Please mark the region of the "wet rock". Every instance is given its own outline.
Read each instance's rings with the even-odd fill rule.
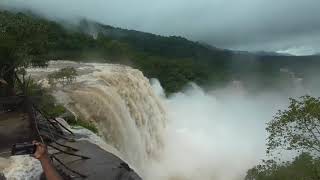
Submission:
[[[90,157],[90,159],[82,159],[78,157],[70,156],[71,155],[60,154],[56,156],[66,165],[70,168],[86,176],[86,178],[81,179],[96,180],[141,180],[141,179],[128,164],[116,156],[87,141],[78,141],[73,143],[67,142],[64,144],[72,147],[81,150],[75,153]],[[72,177],[80,177],[76,174],[71,172],[63,166],[56,162],[56,167],[60,170],[67,174],[68,174]]]

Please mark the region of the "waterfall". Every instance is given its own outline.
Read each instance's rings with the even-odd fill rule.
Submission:
[[[126,66],[105,64],[80,64],[68,62],[68,65],[77,68],[80,75],[77,79],[77,82],[54,93],[57,99],[67,107],[71,111],[83,120],[94,123],[97,127],[104,140],[118,150],[127,162],[137,169],[138,172],[142,172],[146,162],[159,158],[164,145],[163,138],[163,131],[165,127],[167,119],[166,111],[151,86],[148,79],[138,70],[130,68]],[[54,68],[58,65],[61,66],[62,64],[51,63],[50,68]]]
[[[28,72],[45,87],[50,86],[46,77],[49,73],[65,67],[74,67],[79,74],[75,82],[69,85],[63,86],[58,85],[54,88],[53,93],[57,100],[66,107],[80,119],[95,124],[99,131],[99,137],[86,130],[74,131],[78,134],[84,135],[89,141],[118,156],[128,163],[146,180],[181,180],[198,179],[209,180],[213,179],[226,180],[243,179],[247,170],[260,162],[265,153],[265,125],[279,109],[284,109],[288,105],[287,96],[271,92],[264,92],[252,95],[247,92],[240,81],[234,81],[227,87],[206,92],[193,82],[184,90],[169,97],[165,96],[159,82],[154,79],[149,81],[140,71],[129,67],[120,65],[89,63],[81,63],[57,61],[58,62],[50,62],[48,69],[29,69]],[[32,164],[20,163],[29,161],[26,157],[19,159],[11,159],[10,168],[6,168],[5,175],[13,178],[37,176],[40,168],[36,161]],[[287,94],[292,94],[295,90],[290,90]]]

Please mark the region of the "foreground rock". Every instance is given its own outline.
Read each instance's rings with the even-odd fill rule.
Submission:
[[[57,157],[68,167],[88,177],[81,179],[96,180],[115,180],[113,179],[122,180],[140,180],[141,178],[122,160],[116,156],[87,141],[79,141],[75,142],[66,142],[65,145],[81,150],[77,154],[85,155],[91,158],[84,160],[80,158],[64,154],[57,155]],[[79,177],[79,175],[71,172],[63,166],[57,163],[56,168],[68,175],[72,178]]]
[[[49,150],[51,157],[55,157],[53,162],[55,166],[61,173],[65,179],[76,179],[109,180],[117,179],[122,180],[140,180],[141,178],[122,160],[114,154],[111,147],[111,151],[101,148],[92,142],[79,139],[91,139],[85,134],[71,133],[69,125],[62,119],[58,118],[57,122],[51,119],[47,119],[39,112],[34,110],[32,104],[28,103],[18,103],[15,108],[5,109],[0,114],[0,180],[4,179],[3,173],[7,179],[18,180],[23,179],[27,180],[32,179],[38,179],[42,171],[39,161],[27,155],[10,157],[10,149],[12,144],[26,142],[30,142],[34,139],[42,139],[49,146]],[[90,158],[82,159],[78,157],[70,155],[70,153],[82,155]],[[78,172],[84,176],[80,177],[74,172]],[[28,102],[21,98],[21,102]],[[25,111],[30,108],[33,111]],[[69,148],[62,148],[65,146],[69,146]],[[79,151],[74,151],[74,148]]]

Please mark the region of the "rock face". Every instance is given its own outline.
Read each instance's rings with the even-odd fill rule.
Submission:
[[[128,164],[113,154],[103,149],[89,141],[79,140],[87,137],[74,134],[65,133],[63,127],[70,127],[62,118],[57,118],[57,121],[64,125],[62,126],[50,120],[46,119],[39,113],[33,113],[34,117],[34,121],[30,121],[29,116],[20,109],[24,109],[21,104],[21,108],[19,108],[0,114],[0,180],[7,178],[17,180],[23,179],[28,180],[38,179],[42,171],[39,161],[27,155],[25,156],[15,156],[8,159],[1,158],[2,157],[9,157],[12,144],[26,142],[31,142],[33,139],[33,129],[37,128],[38,135],[41,136],[45,143],[50,147],[48,151],[60,161],[55,160],[54,164],[59,171],[66,177],[70,177],[70,179],[77,177],[77,173],[73,173],[76,171],[86,176],[81,176],[82,179],[88,179],[97,180],[101,179],[106,180],[110,179],[129,180],[140,180],[141,178],[130,168]],[[80,154],[91,158],[85,160],[75,156],[70,156],[69,152],[75,154]],[[75,153],[71,147],[78,149]],[[57,151],[56,152],[58,146],[62,151]],[[69,147],[64,148],[63,144]],[[63,166],[59,162],[63,162]],[[36,122],[35,125],[31,122]],[[33,104],[27,104],[31,106]]]
[[[62,154],[55,156],[58,158],[68,167],[88,177],[83,178],[81,179],[96,180],[141,180],[141,178],[122,160],[114,155],[87,141],[79,141],[75,142],[66,142],[65,145],[81,150],[77,154],[85,155],[91,159],[82,159],[78,157]],[[63,166],[56,162],[56,167],[61,171],[65,174],[69,175],[71,177],[79,177],[79,175],[71,172]]]
[[[75,142],[71,142],[59,139],[59,142],[64,145],[78,149],[78,151],[73,151],[68,148],[58,147],[62,150],[67,152],[85,156],[91,159],[82,159],[78,157],[68,155],[68,154],[61,153],[55,156],[66,166],[61,165],[58,161],[54,160],[53,162],[55,166],[58,170],[64,177],[64,179],[72,179],[76,177],[77,179],[100,180],[141,180],[141,178],[130,168],[128,164],[117,156],[109,152],[101,148],[109,148],[107,147],[100,147],[104,144],[98,146],[91,141],[90,137],[84,134],[80,136],[79,132],[75,132]],[[23,179],[29,180],[30,179],[38,179],[39,176],[42,170],[40,165],[38,161],[28,156],[22,156],[15,160],[10,161],[9,159],[0,159],[0,180],[5,180],[6,178],[2,173],[4,168],[10,168],[5,171],[9,179],[14,179],[18,180]],[[68,169],[71,169],[86,176],[84,177],[80,177],[75,173],[74,173]],[[27,172],[21,172],[21,168],[26,169],[33,169],[33,171]],[[50,152],[53,153],[58,152],[53,149],[49,148]],[[43,173],[40,179],[45,179]],[[39,173],[34,173],[36,171]],[[88,140],[84,140],[88,138]],[[90,138],[90,142],[88,141]],[[57,146],[56,144],[53,145]]]

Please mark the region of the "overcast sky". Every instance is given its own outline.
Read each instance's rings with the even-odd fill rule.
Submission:
[[[73,18],[81,16],[119,27],[149,32],[164,35],[177,35],[186,37],[192,40],[205,42],[217,47],[231,49],[255,51],[277,51],[299,55],[320,53],[320,0],[1,0],[0,6],[22,7],[35,10],[52,18]]]

